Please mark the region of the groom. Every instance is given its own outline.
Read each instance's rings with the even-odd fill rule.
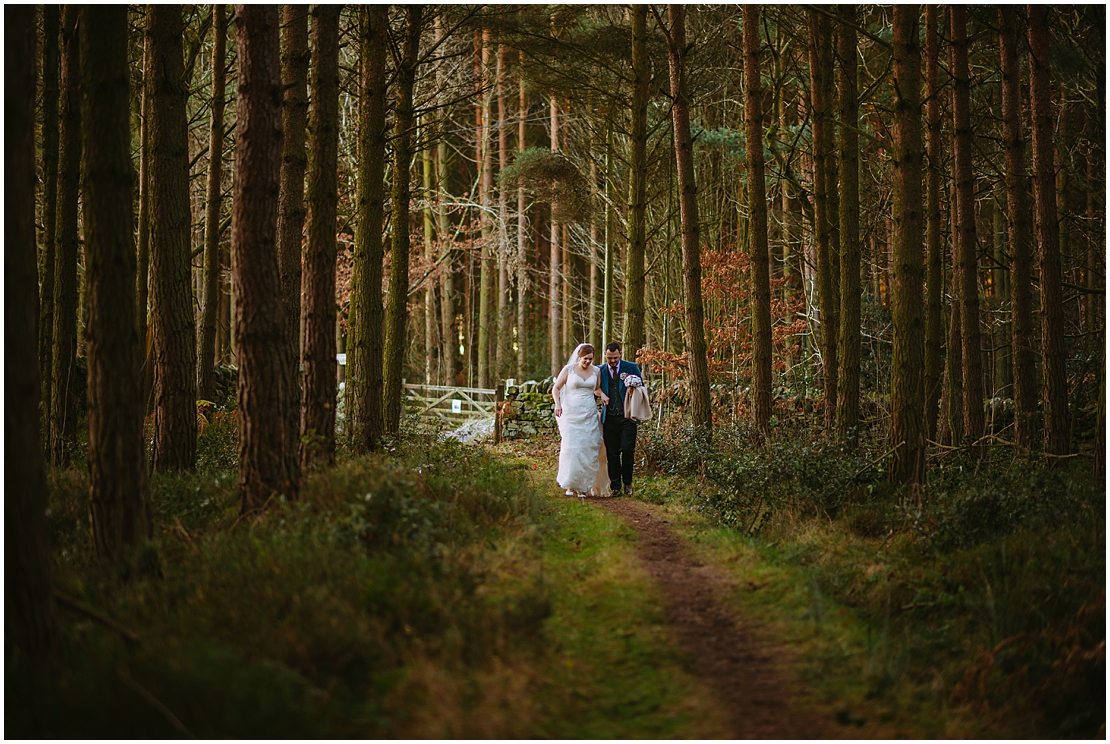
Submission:
[[[603,436],[607,454],[611,496],[620,496],[623,480],[623,494],[632,496],[632,483],[635,445],[637,432],[637,421],[625,418],[624,403],[626,388],[625,381],[631,374],[643,379],[639,367],[634,363],[621,360],[621,344],[612,342],[607,345],[604,355],[605,364],[601,368],[601,389],[609,397],[609,404],[602,409]]]

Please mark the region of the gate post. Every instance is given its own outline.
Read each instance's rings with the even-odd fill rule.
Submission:
[[[494,444],[497,445],[501,443],[503,405],[505,397],[505,385],[503,381],[496,386],[495,395],[494,440]]]

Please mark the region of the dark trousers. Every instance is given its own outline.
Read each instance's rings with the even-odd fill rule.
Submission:
[[[637,431],[637,422],[608,411],[603,426],[603,437],[606,447],[610,485],[612,490],[619,490],[623,482],[624,486],[631,486],[633,474],[634,453]]]

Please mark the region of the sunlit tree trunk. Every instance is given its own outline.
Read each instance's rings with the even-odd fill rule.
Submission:
[[[1049,7],[1042,5],[1029,5],[1027,10],[1029,23],[1028,29],[1032,131],[1033,179],[1036,216],[1035,226],[1038,249],[1040,281],[1041,357],[1043,373],[1044,435],[1045,450],[1050,454],[1067,455],[1069,450],[1066,363],[1065,355],[1061,260],[1056,199],[1056,184],[1052,137],[1053,125],[1048,17]]]
[[[492,256],[492,233],[490,216],[492,187],[492,151],[490,147],[490,98],[489,63],[491,36],[489,29],[484,29],[481,36],[480,49],[480,108],[476,134],[477,157],[480,165],[479,190],[481,241],[480,277],[478,319],[478,388],[489,388],[491,381],[491,346],[495,324],[491,308],[494,264]]]
[[[435,229],[433,209],[434,200],[432,151],[430,146],[431,128],[428,123],[429,117],[425,116],[422,122],[422,136],[421,165],[424,206],[422,212],[425,263],[431,268],[435,260],[434,241]],[[436,311],[435,283],[430,277],[425,280],[424,295],[424,343],[425,357],[424,362],[425,384],[431,385],[436,381],[439,345],[437,341],[437,330],[438,319]]]
[[[383,430],[383,310],[382,297],[384,206],[384,174],[387,133],[385,120],[387,87],[386,58],[388,43],[388,7],[383,5],[366,5],[359,9],[360,58],[357,214],[351,285],[346,392],[348,431],[352,448],[359,454],[377,449]]]
[[[4,508],[5,522],[5,636],[7,670],[46,669],[55,644],[56,627],[51,588],[51,557],[46,510],[48,497],[39,429],[39,383],[36,324],[38,319],[35,231],[35,146],[36,26],[34,5],[20,5],[4,9],[5,206],[4,279],[5,295],[5,440]],[[8,685],[24,681],[11,674]]]
[[[217,4],[213,6],[214,20],[214,41],[212,61],[212,108],[209,145],[209,168],[207,185],[204,248],[204,299],[201,337],[198,352],[197,394],[201,399],[211,400],[215,393],[214,369],[216,349],[216,326],[219,301],[220,258],[219,253],[222,160],[224,135],[223,120],[225,101],[225,40],[227,27],[224,4]]]
[[[59,161],[53,307],[53,344],[51,382],[50,456],[54,466],[68,465],[76,441],[78,399],[76,375],[77,311],[78,200],[81,153],[79,90],[79,42],[77,36],[77,5],[66,5],[63,10],[61,45]]]
[[[836,187],[836,183],[830,183],[828,161],[833,155],[833,131],[831,89],[833,66],[830,20],[818,10],[809,10],[809,48],[811,87],[811,102],[814,151],[814,228],[817,258],[818,291],[821,322],[821,343],[825,405],[825,427],[832,432],[835,422],[835,412],[838,393],[838,338],[837,309],[839,288],[835,281],[833,265],[836,260],[835,252],[838,247],[832,240],[832,225],[833,213],[830,195]]]
[[[838,348],[839,358],[837,428],[838,437],[854,446],[858,440],[860,397],[860,371],[861,331],[860,313],[861,291],[861,255],[859,239],[859,171],[857,78],[856,11],[854,5],[840,5],[839,10],[843,23],[838,24],[837,42],[838,46],[837,78],[840,126],[839,133],[839,212],[840,273],[839,332]]]
[[[437,113],[441,135],[438,140],[435,160],[437,192],[437,234],[442,250],[450,253],[444,263],[441,287],[441,320],[443,344],[441,362],[448,385],[454,385],[459,371],[458,327],[456,314],[457,294],[455,286],[455,274],[458,264],[458,251],[453,247],[447,210],[448,194],[448,152],[446,132],[447,117],[445,112],[441,107]],[[447,83],[446,62],[440,61],[435,68],[437,90],[445,90]],[[435,20],[435,41],[438,46],[443,40],[442,14],[437,14]]]
[[[283,366],[288,363],[280,271],[276,246],[282,149],[281,111],[282,89],[279,55],[279,18],[276,6],[238,5],[236,9],[236,30],[238,79],[237,124],[231,234],[232,282],[236,297],[234,331],[238,362],[237,402],[239,494],[243,514],[263,508],[270,499],[296,488],[289,471],[284,410],[289,404],[288,384],[292,377]]]
[[[497,320],[495,336],[496,358],[494,368],[494,383],[506,376],[510,351],[511,329],[509,310],[510,301],[509,270],[508,191],[506,187],[498,186],[498,234],[499,238],[497,252]],[[499,173],[503,173],[509,164],[507,113],[504,85],[505,63],[505,47],[499,43],[497,50],[496,85],[498,115],[497,120]]]
[[[128,26],[126,5],[82,8],[79,20],[82,54],[83,190],[86,212],[86,252],[89,431],[88,454],[90,492],[89,513],[92,548],[98,558],[110,564],[119,561],[125,547],[138,545],[151,538],[151,510],[143,431],[143,399],[139,381],[140,347],[135,320],[135,267],[132,165],[130,146],[130,108],[127,47]]]
[[[631,8],[632,34],[632,123],[629,167],[631,179],[629,195],[629,241],[625,267],[624,328],[624,355],[631,360],[635,360],[637,351],[646,344],[644,301],[646,288],[645,272],[646,237],[647,127],[647,111],[650,99],[650,62],[646,47],[647,31],[646,24],[648,5],[638,4]]]
[[[394,433],[399,429],[402,403],[402,379],[406,332],[407,300],[409,277],[409,221],[411,134],[413,123],[413,91],[420,41],[422,6],[406,6],[406,22],[403,51],[396,79],[393,174],[391,200],[392,242],[388,305],[386,315],[384,364],[384,420],[386,433]]]
[[[149,5],[147,11],[153,63],[151,70],[152,94],[150,130],[151,159],[150,206],[151,296],[153,326],[155,395],[153,468],[156,473],[171,470],[192,471],[196,463],[196,340],[191,277],[190,221],[188,147],[183,51],[184,25],[181,6]]]
[[[896,448],[888,472],[890,482],[898,484],[910,483],[918,486],[923,482],[925,466],[924,387],[923,369],[924,339],[923,296],[922,164],[920,80],[921,55],[918,39],[918,7],[914,5],[896,5],[893,11],[894,100],[895,108],[894,141],[894,276],[892,298],[893,339],[891,391],[891,445]]]
[[[285,367],[290,377],[286,385],[289,403],[284,413],[284,425],[287,430],[286,468],[296,483],[300,468],[300,425],[302,398],[301,352],[302,254],[306,208],[304,194],[307,163],[306,136],[308,113],[309,34],[308,28],[309,5],[282,5],[281,46],[281,73],[283,88],[281,111],[283,134],[280,171],[277,231],[277,254],[281,283],[281,295],[285,316],[285,352],[288,360]]]
[[[517,192],[517,305],[516,311],[517,343],[516,376],[520,379],[524,378],[529,340],[527,324],[527,302],[529,286],[527,251],[527,232],[525,191],[523,185],[518,185]],[[526,148],[526,124],[528,113],[528,98],[523,73],[524,52],[520,51],[521,70],[519,80],[519,93],[517,131],[517,153],[523,152]]]
[[[561,268],[560,231],[559,224],[554,218],[553,208],[550,223],[549,299],[550,364],[552,377],[557,376],[564,362],[563,353],[560,344],[560,332],[561,328],[560,307]],[[559,130],[558,105],[554,96],[550,98],[550,148],[552,152],[559,152]]]
[[[765,189],[763,150],[761,145],[745,147],[747,171],[752,288],[752,373],[751,402],[753,423],[760,432],[768,434],[771,408],[771,340],[770,279],[767,204]],[[763,143],[762,85],[759,63],[759,7],[751,4],[743,6],[743,27],[745,136],[748,143]]]
[[[671,27],[668,42],[668,51],[677,176],[678,181],[686,312],[686,344],[689,363],[689,379],[692,421],[697,437],[708,443],[712,437],[712,414],[710,397],[701,285],[701,277],[697,190],[694,175],[692,141],[690,133],[689,106],[686,90],[686,57],[688,52],[685,29],[685,6],[672,4],[668,6],[668,15]]]
[[[317,463],[328,465],[335,461],[336,354],[336,305],[335,296],[337,251],[336,243],[338,123],[338,26],[340,5],[314,5],[312,12],[311,46],[313,62],[310,75],[310,116],[312,131],[308,159],[306,205],[307,239],[305,249],[302,306],[302,335],[303,395],[300,426],[301,442],[300,460],[302,469]]]
[[[926,49],[925,75],[926,89],[927,152],[926,187],[926,310],[924,379],[925,391],[925,425],[927,438],[935,440],[936,436],[944,357],[943,288],[943,247],[941,231],[940,193],[941,155],[940,108],[938,79],[939,57],[939,42],[937,5],[925,5],[926,29],[925,41]]]

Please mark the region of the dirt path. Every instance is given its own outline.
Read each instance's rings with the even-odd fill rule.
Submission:
[[[640,556],[659,585],[666,603],[676,641],[694,660],[696,673],[721,697],[735,738],[773,738],[777,739],[820,738],[829,730],[817,721],[810,711],[802,710],[795,704],[797,685],[790,658],[784,651],[765,642],[756,626],[746,627],[724,603],[728,587],[712,568],[699,562],[666,522],[642,503],[628,499],[601,498],[591,501],[619,516],[638,532],[640,539]]]

